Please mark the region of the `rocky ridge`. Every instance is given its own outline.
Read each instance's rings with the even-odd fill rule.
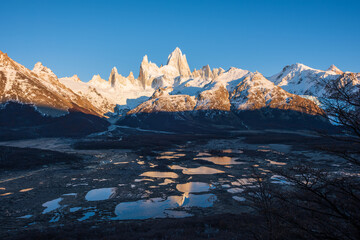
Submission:
[[[7,54],[0,51],[0,103],[4,103],[10,101],[36,105],[40,111],[45,114],[61,114],[71,111],[77,111],[100,116],[103,114],[99,109],[95,107],[85,98],[75,93],[60,82],[55,74],[48,68],[39,63],[35,64],[34,68],[32,71],[8,57]]]
[[[1,53],[0,78],[0,101],[5,102],[11,100],[56,108],[61,110],[76,109],[93,114],[102,115],[116,111],[129,114],[162,112],[207,111],[205,110],[236,111],[255,110],[265,108],[287,110],[291,110],[309,114],[321,114],[322,110],[318,107],[314,98],[321,97],[326,94],[325,84],[330,81],[346,76],[353,85],[358,85],[360,81],[359,74],[343,72],[333,65],[326,71],[314,69],[299,63],[287,66],[279,73],[266,79],[261,73],[235,68],[231,68],[226,71],[221,68],[211,69],[208,64],[199,70],[190,71],[186,57],[178,47],[168,56],[167,64],[159,67],[148,59],[146,54],[140,65],[139,75],[136,79],[131,71],[127,77],[120,75],[115,66],[111,71],[108,80],[102,79],[100,75],[96,75],[88,82],[82,82],[76,75],[59,79],[51,70],[38,62],[32,71],[8,58],[6,54]]]

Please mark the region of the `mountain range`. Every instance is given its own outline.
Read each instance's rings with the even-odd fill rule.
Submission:
[[[13,102],[31,105],[41,116],[54,118],[73,113],[79,113],[118,120],[116,124],[121,124],[141,127],[163,129],[167,124],[173,131],[174,125],[187,127],[189,123],[200,126],[208,124],[219,126],[230,126],[239,128],[276,127],[283,126],[285,121],[290,126],[294,126],[294,118],[300,127],[308,126],[304,118],[320,121],[318,117],[322,115],[323,111],[316,100],[327,95],[326,84],[337,79],[342,78],[354,85],[360,85],[360,74],[342,71],[333,65],[324,71],[311,68],[299,63],[284,67],[280,72],[270,77],[266,77],[258,72],[253,72],[233,67],[227,70],[220,68],[211,68],[207,65],[198,70],[190,71],[186,57],[178,47],[168,56],[167,64],[160,67],[150,61],[145,54],[140,65],[139,75],[136,79],[131,71],[126,78],[117,72],[116,66],[112,69],[108,80],[103,79],[100,75],[94,75],[90,81],[86,82],[81,81],[77,76],[59,78],[48,68],[44,66],[39,62],[30,70],[8,57],[6,53],[0,52],[0,101],[4,110],[7,102]],[[161,124],[166,120],[166,124]]]

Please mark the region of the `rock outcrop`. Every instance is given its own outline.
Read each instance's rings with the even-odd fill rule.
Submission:
[[[179,76],[184,78],[188,78],[191,74],[191,73],[185,54],[182,54],[181,50],[177,47],[168,57],[167,66],[171,66],[178,70]]]
[[[209,90],[206,90],[200,93],[197,100],[197,104],[195,110],[215,110],[230,111],[231,104],[230,103],[229,97],[229,93],[225,87],[221,85],[218,88]]]

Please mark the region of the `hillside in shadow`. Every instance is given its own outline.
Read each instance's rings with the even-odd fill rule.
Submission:
[[[82,137],[95,132],[105,131],[109,125],[108,121],[95,115],[87,114],[73,110],[69,110],[69,113],[58,117],[51,117],[47,115],[43,115],[38,111],[32,105],[22,104],[14,102],[9,102],[0,107],[0,140],[12,140],[29,138],[48,137]]]
[[[165,131],[190,133],[195,132],[214,133],[218,132],[240,130],[280,129],[285,130],[311,130],[336,131],[336,127],[330,124],[331,123],[320,115],[312,115],[296,111],[270,108],[264,108],[257,110],[251,110],[239,111],[235,110],[231,111],[207,110],[201,111],[165,112],[143,113],[129,114],[119,120],[116,124],[139,128]]]

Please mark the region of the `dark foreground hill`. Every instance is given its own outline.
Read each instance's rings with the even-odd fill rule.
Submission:
[[[51,117],[43,115],[39,112],[31,105],[21,104],[13,102],[8,102],[0,107],[0,140],[12,140],[28,138],[47,137],[82,137],[95,132],[105,131],[109,125],[108,121],[94,115],[87,114],[80,112],[70,111],[70,113],[57,117]]]

